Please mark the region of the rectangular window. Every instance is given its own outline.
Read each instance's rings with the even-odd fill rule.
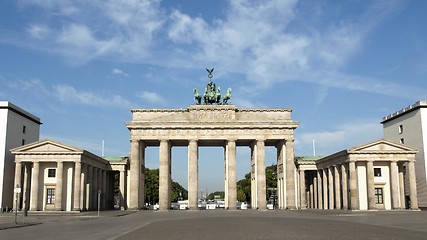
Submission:
[[[22,139],[22,143],[21,141],[23,147],[24,144],[25,146],[25,139]]]
[[[403,132],[403,128],[404,130],[403,125],[399,125],[399,129],[398,127],[399,134],[402,134]]]
[[[22,129],[24,130],[22,131],[24,135],[26,132],[26,126],[24,125]]]
[[[55,202],[55,189],[53,188],[47,188],[46,204],[54,204]]]
[[[48,177],[55,177],[56,175],[56,169],[48,169]]]
[[[404,144],[405,143],[404,138],[401,138],[400,141],[401,144]]]
[[[377,177],[381,177],[381,168],[374,168],[374,176]]]
[[[383,204],[383,189],[381,188],[375,188],[375,203],[378,204]]]

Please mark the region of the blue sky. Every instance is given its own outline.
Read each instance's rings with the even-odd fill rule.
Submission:
[[[301,124],[295,133],[295,155],[313,155],[312,140],[315,139],[317,155],[325,155],[383,137],[381,118],[419,100],[426,99],[427,85],[427,1],[386,0],[382,1],[350,0],[343,1],[291,0],[253,1],[247,0],[183,1],[163,0],[140,1],[134,0],[124,1],[32,0],[0,2],[0,100],[9,101],[40,117],[42,121],[41,138],[50,138],[85,149],[100,155],[102,140],[105,140],[105,155],[127,155],[129,151],[129,132],[123,123],[131,120],[130,108],[187,108],[193,101],[192,88],[203,89],[207,82],[206,68],[215,68],[213,80],[223,89],[233,87],[232,103],[241,108],[293,108],[293,119]],[[209,191],[223,188],[223,154],[221,148],[200,148],[200,187]],[[186,148],[173,148],[173,178],[186,187]],[[249,171],[249,148],[238,148],[238,178]],[[158,167],[158,149],[149,149],[147,167]],[[274,149],[267,149],[267,166],[274,162]]]

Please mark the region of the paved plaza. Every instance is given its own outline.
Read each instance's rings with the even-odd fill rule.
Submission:
[[[336,210],[324,211],[315,210],[279,211],[260,211],[250,210],[244,211],[202,210],[200,211],[139,211],[135,212],[127,211],[111,211],[101,212],[99,218],[96,212],[89,212],[73,214],[30,214],[24,220],[22,215],[17,216],[18,224],[13,223],[15,218],[14,213],[0,214],[0,239],[126,239],[266,239],[389,239],[427,239],[427,211],[340,211]]]

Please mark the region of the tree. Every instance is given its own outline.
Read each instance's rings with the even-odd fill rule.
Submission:
[[[149,203],[149,204],[153,205],[159,202],[159,169],[153,169],[151,170],[147,168],[145,168],[145,202]],[[188,191],[184,188],[178,183],[173,181],[171,183],[172,185],[171,202],[175,202],[181,199],[187,199],[188,197]]]
[[[272,189],[277,189],[277,166],[276,164],[272,164],[271,166],[266,167],[265,173],[266,175],[266,187],[268,191],[266,191],[266,198],[267,200],[276,193],[276,191]],[[242,201],[250,202],[251,200],[251,174],[250,172],[246,174],[245,173],[245,178],[238,181],[237,183],[237,187],[238,201]],[[243,200],[243,195],[244,193],[245,200]],[[240,190],[242,192],[239,194]]]
[[[207,198],[207,199],[212,200],[216,199],[215,198],[215,196],[219,196],[220,199],[224,199],[225,197],[225,192],[223,191],[215,191],[217,192],[210,193]]]

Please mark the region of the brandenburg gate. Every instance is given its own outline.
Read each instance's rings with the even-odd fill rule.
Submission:
[[[277,185],[278,205],[279,209],[296,209],[296,167],[294,161],[294,131],[299,124],[291,119],[292,110],[287,108],[273,109],[252,109],[238,108],[225,102],[221,103],[214,97],[219,91],[211,80],[205,89],[204,104],[201,104],[201,97],[195,88],[195,96],[196,104],[192,105],[185,109],[132,109],[132,121],[125,124],[130,131],[130,174],[129,209],[139,209],[144,206],[145,152],[146,147],[153,146],[159,146],[159,204],[160,210],[166,210],[170,208],[171,200],[171,150],[173,146],[188,146],[188,206],[190,210],[198,210],[198,146],[224,146],[224,158],[225,208],[232,210],[237,208],[236,146],[248,146],[251,150],[251,205],[253,209],[266,209],[265,146],[275,146],[277,150]],[[224,100],[230,100],[230,95],[224,96]],[[230,87],[226,94],[232,93]],[[209,74],[211,79],[212,68]]]

